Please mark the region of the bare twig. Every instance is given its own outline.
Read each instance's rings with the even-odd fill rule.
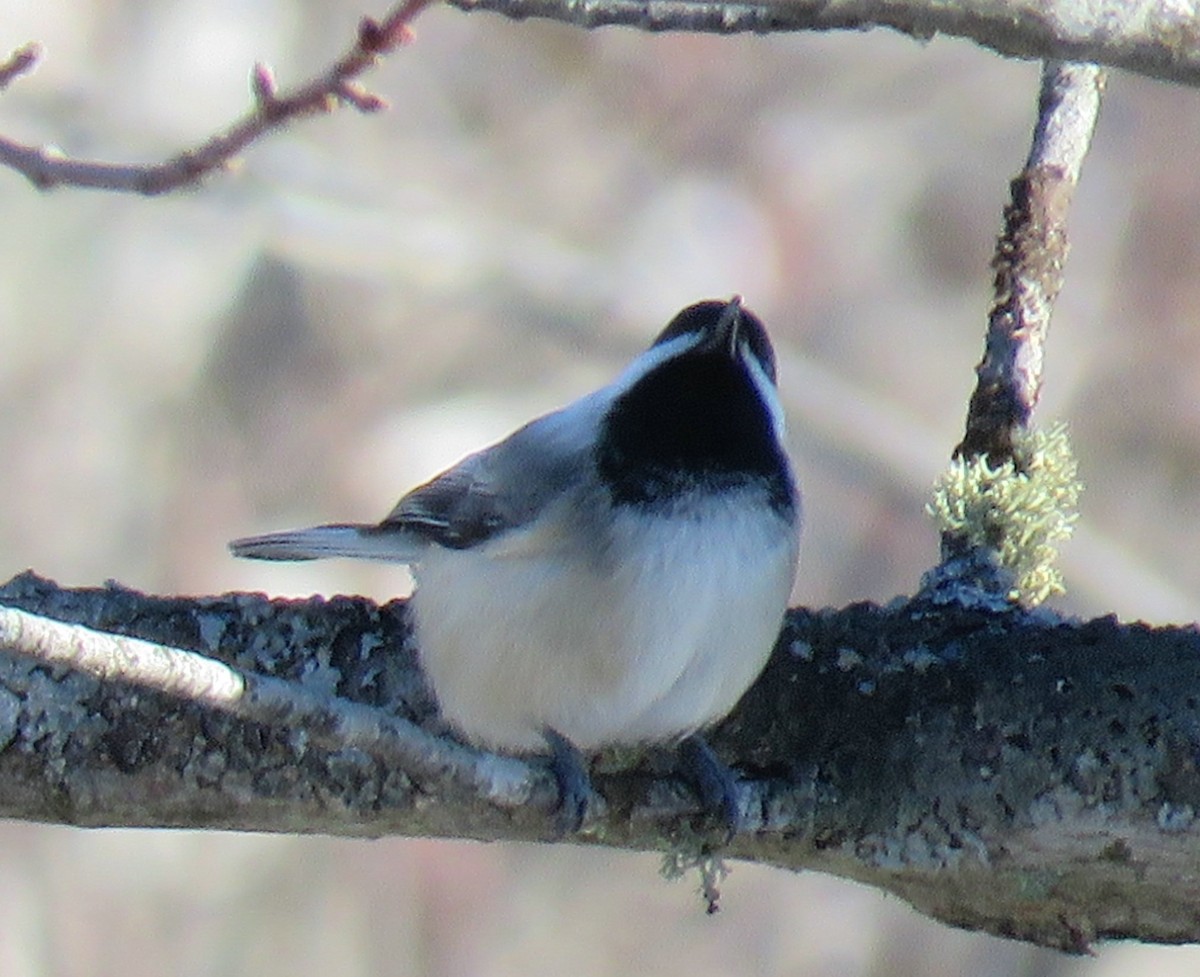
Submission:
[[[0,136],[0,164],[19,171],[41,190],[63,185],[150,195],[161,194],[195,182],[210,172],[226,167],[234,157],[262,135],[298,118],[331,111],[340,103],[348,103],[360,111],[375,112],[387,106],[383,100],[359,87],[355,80],[382,57],[411,40],[410,23],[432,0],[403,0],[381,20],[363,18],[351,48],[322,75],[285,93],[278,93],[270,69],[256,64],[250,78],[255,107],[228,129],[162,163],[131,165],[68,158],[54,149],[23,144]],[[33,66],[41,50],[32,43],[17,51],[0,69],[0,88]]]
[[[1068,211],[1097,118],[1106,73],[1097,66],[1048,62],[1043,70],[1038,119],[1026,168],[1011,182],[1011,202],[1005,210],[1005,225],[993,260],[995,304],[990,314],[984,357],[977,368],[978,383],[970,402],[964,438],[955,454],[968,459],[985,455],[994,467],[1013,459],[1013,436],[1028,423],[1040,393],[1044,344],[1055,302],[1061,287],[1068,248],[1066,225]]]
[[[43,53],[41,45],[36,42],[29,42],[13,52],[7,60],[0,64],[0,92],[13,81],[19,77],[33,70]]]

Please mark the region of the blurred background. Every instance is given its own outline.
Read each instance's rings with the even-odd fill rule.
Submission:
[[[0,579],[29,567],[69,585],[113,579],[153,592],[365,593],[385,600],[408,587],[403,570],[339,563],[286,566],[233,562],[226,539],[320,521],[378,519],[404,490],[518,424],[606,381],[684,304],[739,291],[772,328],[807,515],[797,602],[829,606],[911,592],[936,555],[936,536],[922,511],[929,487],[959,438],[990,297],[989,261],[1008,187],[1027,151],[1040,70],[951,39],[921,45],[890,33],[756,37],[654,36],[432,10],[417,21],[418,40],[366,79],[394,108],[381,117],[342,112],[275,133],[202,187],[154,201],[67,189],[40,195],[15,174],[0,172]],[[706,918],[692,884],[660,881],[657,858],[552,847],[79,830],[0,824],[0,977],[12,975],[727,975],[1089,975],[1196,972],[1200,950],[1111,946],[1082,961],[932,924],[894,900],[835,879],[735,865],[718,917]],[[1070,421],[1086,487],[1079,537],[1064,549],[1069,613],[1189,621],[1200,605],[1196,518],[1200,511],[1200,274],[1200,94],[1115,75],[1072,216],[1073,251],[1049,346],[1042,418]],[[247,108],[249,66],[264,59],[285,86],[321,70],[352,38],[362,1],[177,0],[40,3],[0,0],[3,51],[35,38],[47,44],[45,64],[0,97],[0,133],[81,156],[155,161],[203,139]]]

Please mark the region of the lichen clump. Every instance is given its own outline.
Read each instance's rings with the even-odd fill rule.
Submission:
[[[985,457],[954,459],[935,484],[933,499],[926,507],[941,531],[964,538],[970,545],[991,547],[1001,564],[1013,573],[1017,583],[1009,598],[1033,607],[1054,594],[1064,592],[1061,573],[1055,565],[1059,543],[1071,537],[1078,514],[1077,505],[1082,488],[1065,424],[1059,423],[1046,430],[1023,430],[1014,439],[1014,459],[993,468]]]

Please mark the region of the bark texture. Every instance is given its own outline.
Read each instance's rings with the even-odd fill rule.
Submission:
[[[892,605],[791,612],[768,669],[710,741],[741,772],[746,827],[724,854],[787,868],[826,871],[884,888],[947,923],[1079,952],[1101,937],[1176,942],[1200,940],[1200,635],[1192,628],[1156,628],[1104,618],[1088,622],[953,600],[933,591]],[[22,653],[0,656],[0,816],[80,825],[166,826],[370,836],[394,834],[510,840],[551,837],[556,789],[544,760],[490,757],[448,742],[419,671],[402,601],[379,606],[358,597],[275,602],[258,595],[187,598],[150,597],[117,587],[72,591],[26,573],[0,588],[0,605],[200,652],[252,675],[276,677],[314,696],[419,727],[432,745],[428,754],[398,753],[362,734],[345,746],[337,724],[247,721],[219,703],[154,691],[111,677],[102,680]],[[600,758],[593,778],[604,802],[599,816],[574,841],[637,849],[708,851],[709,834],[693,794],[665,750]]]

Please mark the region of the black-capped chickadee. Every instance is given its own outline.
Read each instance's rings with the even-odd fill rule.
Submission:
[[[774,353],[762,323],[735,298],[731,302],[705,301],[684,309],[614,383],[540,418],[406,494],[378,525],[336,524],[242,539],[229,544],[236,556],[275,560],[351,557],[411,564],[416,587],[410,603],[421,661],[445,718],[470,742],[498,751],[554,753],[568,824],[582,819],[589,789],[578,754],[610,746],[685,741],[706,801],[720,805],[732,829],[738,823],[731,778],[694,733],[726,716],[761,671],[778,636],[798,561],[799,499],[783,443],[783,417],[775,386]]]

